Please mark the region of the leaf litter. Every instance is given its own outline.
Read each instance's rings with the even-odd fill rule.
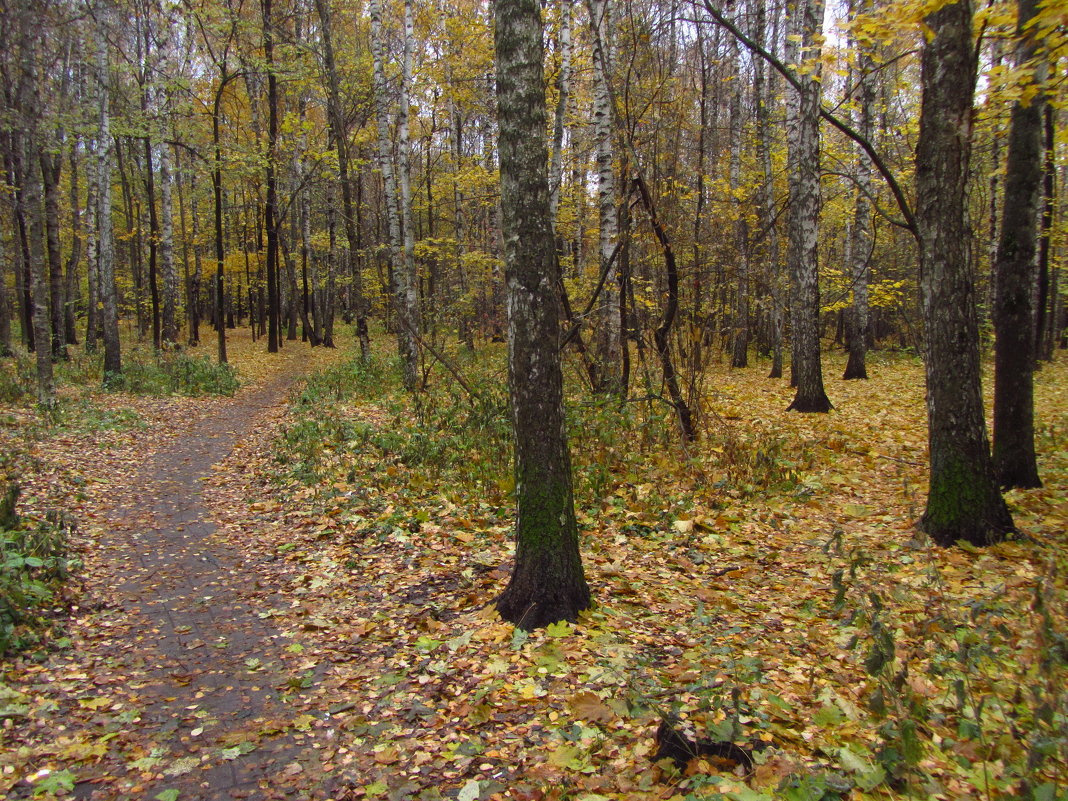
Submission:
[[[932,548],[913,527],[922,510],[926,479],[922,367],[913,359],[880,359],[869,382],[839,382],[832,389],[837,410],[821,417],[785,413],[790,390],[751,371],[715,371],[704,441],[690,454],[671,444],[640,449],[574,435],[583,557],[597,606],[572,623],[524,634],[499,621],[491,603],[507,582],[512,552],[508,482],[465,487],[370,443],[375,433],[396,430],[399,415],[382,399],[347,398],[318,414],[344,415],[355,427],[343,441],[323,445],[314,482],[295,479],[278,457],[284,432],[308,412],[280,406],[204,478],[219,538],[243,549],[248,581],[272,590],[271,604],[257,613],[280,631],[265,669],[287,713],[219,749],[218,758],[237,761],[282,731],[299,735],[304,751],[278,773],[279,788],[311,798],[856,798],[912,793],[929,797],[1012,796],[1025,780],[1034,788],[1065,786],[1065,538],[1068,525],[1065,360],[1037,373],[1038,443],[1045,489],[1007,494],[1018,524],[1030,538],[982,550]],[[108,585],[86,543],[85,604],[71,623],[72,650],[5,663],[3,779],[10,789],[44,765],[120,789],[123,775],[154,775],[186,767],[168,756],[165,736],[137,728],[139,710],[102,650],[117,611],[91,606]],[[688,740],[732,743],[753,753],[751,767],[697,753],[683,764],[656,758],[665,721]],[[149,431],[165,448],[182,417],[138,408],[149,426],[110,448],[116,464],[137,462],[138,436]],[[85,465],[77,438],[41,449],[43,465],[81,464],[91,480],[100,465]],[[91,520],[106,493],[93,488],[77,513]],[[192,403],[204,414],[223,400]],[[594,459],[609,469],[595,482]],[[206,731],[217,723],[191,718]]]

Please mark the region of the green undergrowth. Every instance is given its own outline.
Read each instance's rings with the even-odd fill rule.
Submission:
[[[240,386],[235,370],[231,365],[218,363],[207,356],[196,357],[185,351],[173,351],[153,355],[142,351],[136,351],[124,357],[122,374],[118,376],[108,376],[104,384],[110,389],[142,395],[175,395],[192,396],[217,395],[229,396],[234,394]]]
[[[233,395],[240,386],[235,370],[230,364],[219,364],[207,356],[196,356],[184,350],[156,353],[144,347],[132,347],[122,354],[122,374],[104,377],[102,351],[87,355],[82,348],[69,348],[69,358],[54,363],[54,374],[57,387],[65,386],[95,389],[102,384],[109,390],[156,396],[181,395],[186,396]],[[34,399],[36,391],[36,377],[33,354],[19,353],[0,360],[0,403],[14,403]]]
[[[67,528],[60,516],[41,520],[19,517],[12,511],[19,492],[16,483],[7,483],[0,506],[0,622],[0,655],[31,648],[47,640],[60,644],[64,642],[60,621],[65,613],[64,588],[73,571],[77,571],[78,563],[69,553],[67,546]]]
[[[475,394],[469,393],[447,373],[436,374],[419,393],[405,393],[398,380],[399,368],[395,359],[354,360],[312,376],[294,403],[295,419],[284,431],[278,455],[290,478],[307,485],[339,479],[355,481],[351,468],[344,470],[345,452],[375,454],[384,467],[390,464],[405,468],[416,486],[444,484],[494,504],[509,504],[513,494],[511,425],[502,352],[489,359],[458,356],[458,365]],[[622,401],[614,396],[569,397],[566,421],[572,456],[576,503],[590,514],[634,495],[636,487],[648,505],[672,511],[695,500],[716,505],[762,492],[805,493],[803,479],[816,460],[811,443],[759,427],[742,427],[721,419],[709,420],[700,450],[689,452],[678,445],[672,413],[663,403]],[[672,484],[664,484],[663,475],[671,475]]]
[[[1024,604],[1002,581],[960,587],[956,571],[932,558],[920,563],[914,580],[905,586],[891,579],[898,566],[879,563],[857,547],[846,553],[838,538],[826,545],[834,569],[832,610],[839,626],[841,644],[862,667],[868,679],[862,689],[864,721],[876,735],[870,749],[860,754],[867,767],[863,779],[871,788],[883,784],[913,796],[943,796],[948,788],[930,774],[932,761],[946,762],[985,797],[1016,797],[1053,800],[1068,797],[1056,780],[1068,758],[1068,630],[1065,626],[1064,554],[1052,549]],[[972,552],[978,564],[995,562],[977,549]]]

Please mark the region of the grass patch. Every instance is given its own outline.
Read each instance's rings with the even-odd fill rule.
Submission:
[[[146,357],[137,352],[125,357],[122,375],[106,377],[105,384],[109,389],[143,395],[179,395],[195,397],[209,395],[233,395],[240,385],[233,367],[228,364],[220,364],[207,357],[196,357],[182,351]]]

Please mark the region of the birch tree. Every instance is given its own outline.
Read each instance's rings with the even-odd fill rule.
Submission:
[[[107,2],[100,2],[96,8],[94,32],[97,39],[96,71],[98,120],[96,180],[98,188],[96,213],[97,225],[97,273],[99,281],[98,291],[101,302],[101,324],[104,347],[104,380],[107,384],[121,375],[122,369],[118,322],[118,308],[115,275],[115,246],[112,216],[112,202],[111,187],[113,142],[110,120],[110,75],[107,31],[112,13]]]
[[[916,219],[921,251],[921,289],[923,314],[927,332],[925,360],[930,463],[929,493],[920,526],[939,544],[950,545],[962,539],[978,546],[999,542],[1015,527],[998,487],[987,438],[980,381],[979,346],[974,284],[968,264],[965,208],[971,140],[975,55],[972,34],[973,9],[970,0],[959,0],[928,15],[924,21],[931,33],[921,56],[922,107],[916,157]]]
[[[542,29],[538,0],[494,0],[502,223],[504,236],[509,335],[509,382],[514,436],[517,509],[515,561],[512,576],[496,605],[503,618],[525,630],[537,628],[564,619],[572,620],[591,603],[578,548],[570,459],[564,425],[559,319],[558,274],[549,204]]]
[[[787,259],[791,282],[792,380],[798,390],[788,409],[802,412],[827,412],[832,408],[823,386],[818,320],[819,312],[818,249],[820,200],[819,183],[819,112],[820,108],[819,57],[824,5],[823,0],[798,0],[791,12],[788,60],[803,66],[796,72],[801,89],[787,93],[787,125],[790,201],[788,221],[789,247]]]
[[[598,236],[599,274],[604,275],[598,324],[599,388],[614,392],[620,390],[621,346],[620,298],[616,277],[617,271],[612,263],[619,232],[617,209],[617,185],[615,173],[614,120],[611,86],[614,22],[612,0],[589,0],[589,10],[594,36],[594,88],[593,107],[596,160],[599,231]]]

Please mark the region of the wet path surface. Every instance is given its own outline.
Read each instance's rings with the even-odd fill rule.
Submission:
[[[133,797],[155,798],[162,790],[176,790],[178,801],[242,798],[315,798],[298,778],[315,758],[306,752],[301,734],[289,726],[296,712],[280,698],[290,678],[281,671],[279,656],[287,642],[264,614],[274,599],[267,582],[260,582],[240,543],[228,542],[216,528],[204,494],[205,478],[256,425],[261,414],[283,400],[287,382],[277,381],[245,392],[215,410],[162,451],[148,459],[107,516],[107,541],[102,544],[117,578],[112,599],[127,641],[115,655],[114,670],[125,677],[127,699],[140,716],[130,724],[143,730],[156,745],[149,757],[160,756],[158,772],[133,787]],[[114,798],[116,787],[88,782],[75,788],[80,798]]]

